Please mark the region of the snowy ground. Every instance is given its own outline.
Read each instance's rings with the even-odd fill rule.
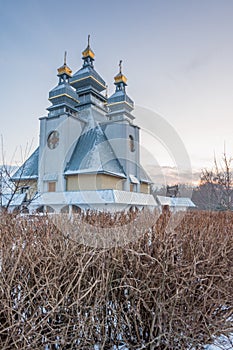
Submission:
[[[229,340],[227,337],[223,336],[220,337],[215,340],[214,344],[205,346],[205,350],[221,350],[219,349],[228,350],[233,350],[233,334],[232,336]]]
[[[223,336],[220,337],[219,338],[218,337],[214,343],[215,344],[207,345],[203,348],[206,350],[233,350],[233,335],[232,338],[230,340],[227,338]],[[129,348],[124,345],[118,347],[116,346],[113,347],[112,350],[129,350]],[[94,346],[94,350],[100,350],[100,346],[96,345]]]

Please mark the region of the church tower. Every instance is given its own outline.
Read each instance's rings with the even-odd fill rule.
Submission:
[[[78,96],[79,103],[77,109],[81,118],[87,121],[88,125],[87,128],[93,128],[96,126],[96,122],[101,122],[106,120],[106,97],[102,93],[106,88],[106,83],[97,72],[94,67],[94,61],[95,55],[90,46],[90,35],[88,35],[88,42],[87,47],[82,53],[83,64],[82,68],[77,71],[70,80],[71,86],[75,88]]]
[[[105,133],[117,157],[120,161],[125,173],[128,175],[124,185],[124,190],[136,192],[140,191],[140,169],[139,165],[140,161],[139,136],[139,127],[132,123],[135,118],[132,114],[134,107],[134,102],[127,94],[126,90],[127,82],[127,78],[122,72],[122,61],[120,61],[118,74],[114,78],[114,83],[116,87],[115,92],[109,97],[107,102],[108,112],[108,117],[109,121],[104,128]]]
[[[64,174],[64,170],[67,160],[72,152],[75,145],[74,143],[80,135],[85,122],[80,119],[75,108],[79,102],[76,92],[70,85],[70,80],[72,76],[72,70],[67,66],[66,59],[66,54],[65,52],[64,63],[58,70],[58,85],[49,92],[49,100],[53,105],[47,108],[48,112],[47,116],[40,118],[40,134],[38,188],[40,193],[51,192],[64,191],[66,186]]]
[[[136,118],[130,113],[133,111],[134,107],[134,103],[130,97],[128,96],[126,92],[127,80],[126,76],[122,73],[122,60],[120,60],[119,67],[119,72],[114,78],[114,83],[116,87],[115,93],[109,98],[107,102],[108,110],[109,110],[108,115],[110,120],[117,121],[122,120],[120,121],[126,120],[130,123]]]

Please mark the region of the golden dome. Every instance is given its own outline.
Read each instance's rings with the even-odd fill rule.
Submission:
[[[88,45],[86,49],[82,52],[83,58],[92,57],[90,58],[94,59],[95,55],[91,48],[90,47],[90,35],[88,35]]]
[[[120,60],[119,65],[119,73],[114,77],[115,83],[119,83],[123,82],[125,84],[127,83],[127,79],[125,75],[122,74],[122,60]]]
[[[72,75],[72,71],[68,66],[64,64],[63,66],[57,69],[59,75],[65,74],[70,76]]]
[[[58,75],[62,75],[65,74],[71,77],[72,75],[72,70],[67,66],[66,61],[66,57],[67,53],[65,50],[64,61],[63,67],[62,65],[61,67],[57,69],[58,73]]]
[[[127,83],[127,79],[126,76],[121,73],[118,74],[114,77],[115,83],[119,83],[122,82],[126,84]]]

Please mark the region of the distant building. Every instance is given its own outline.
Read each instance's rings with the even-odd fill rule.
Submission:
[[[15,202],[18,206],[27,205],[29,211],[47,212],[67,212],[91,209],[115,211],[135,207],[139,209],[158,206],[150,191],[151,180],[140,164],[139,147],[139,127],[133,123],[135,118],[133,115],[134,103],[126,93],[127,80],[122,71],[121,61],[118,74],[114,77],[115,91],[109,98],[103,93],[107,87],[105,82],[94,68],[94,59],[95,55],[90,46],[89,37],[87,48],[82,52],[83,65],[74,75],[66,62],[66,53],[64,63],[58,70],[58,85],[49,92],[49,99],[51,106],[47,108],[48,114],[40,119],[40,135],[39,146],[13,176],[11,180],[20,182],[20,193],[26,193],[26,197],[21,195]]]
[[[190,198],[180,197],[168,197],[157,195],[156,197],[159,207],[163,209],[168,209],[172,212],[180,211],[184,211],[189,208],[196,208],[196,206],[192,201]]]
[[[178,185],[174,185],[172,186],[167,186],[166,189],[166,196],[169,197],[177,197],[179,194],[179,189]]]

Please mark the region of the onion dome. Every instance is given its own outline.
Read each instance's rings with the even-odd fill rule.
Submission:
[[[122,60],[120,60],[119,65],[119,72],[114,78],[114,82],[115,80],[114,84],[118,87],[122,86],[123,87],[127,86],[127,80],[126,76],[122,74]]]
[[[65,50],[64,59],[64,63],[61,67],[57,69],[58,73],[58,76],[61,77],[65,76],[68,80],[72,75],[72,70],[67,66],[66,61],[67,52]]]
[[[90,47],[90,35],[88,35],[88,43],[87,47],[82,53],[83,57],[82,57],[85,63],[87,64],[89,61],[93,66],[93,60],[94,62],[95,55],[91,48]]]

